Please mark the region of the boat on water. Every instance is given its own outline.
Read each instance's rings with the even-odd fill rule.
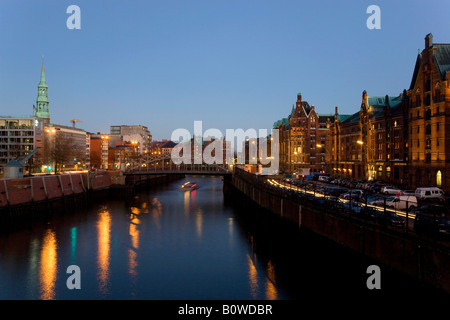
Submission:
[[[183,190],[187,191],[194,190],[198,189],[198,187],[197,183],[188,181],[189,182],[184,183],[181,187],[180,189]]]

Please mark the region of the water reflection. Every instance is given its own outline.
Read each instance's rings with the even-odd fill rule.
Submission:
[[[247,254],[247,259],[249,271],[248,270],[249,279],[250,293],[253,299],[258,299],[259,286],[258,281],[258,273],[256,268],[249,254]]]
[[[71,264],[75,264],[76,255],[77,243],[77,227],[73,227],[71,230],[71,255],[70,253],[71,260]]]
[[[40,244],[38,239],[37,238],[33,238],[30,243],[30,254],[28,270],[28,276],[27,274],[29,286],[27,286],[28,290],[28,294],[29,296],[33,296],[36,291],[36,286],[38,277],[37,276],[39,272],[39,258]]]
[[[98,241],[98,265],[99,287],[99,291],[102,293],[108,293],[108,286],[110,270],[110,239],[111,217],[109,212],[105,210],[99,213],[99,218],[97,223]]]
[[[264,295],[264,299],[271,300],[275,300],[279,299],[278,292],[276,284],[275,269],[270,260],[267,263],[265,271],[260,269],[259,275],[258,272],[258,268],[255,266],[258,265],[256,258],[256,254],[254,254],[253,260],[248,253],[247,255],[248,273],[249,281],[250,293],[253,299],[262,299],[263,297],[259,296],[263,294],[262,290],[264,290]]]
[[[136,269],[138,264],[137,261],[137,251],[139,248],[139,233],[138,226],[141,222],[139,218],[140,211],[138,208],[132,207],[133,217],[130,221],[129,232],[131,239],[131,248],[128,249],[129,264],[129,274],[133,276],[137,275]]]
[[[266,278],[266,283],[265,287],[266,297],[267,300],[274,300],[278,299],[278,293],[275,285],[276,283],[276,275],[274,265],[273,267],[272,263],[270,259],[267,263],[266,270],[267,277]]]
[[[50,229],[48,229],[45,234],[42,245],[40,264],[40,282],[41,294],[40,298],[44,300],[50,300],[55,298],[55,283],[57,275],[57,243],[55,233]]]
[[[233,236],[234,224],[234,220],[231,216],[229,219],[228,217],[228,227],[229,237],[229,241],[230,247],[233,243]]]
[[[196,231],[198,238],[200,238],[202,237],[203,219],[203,212],[201,208],[198,208],[196,212]]]

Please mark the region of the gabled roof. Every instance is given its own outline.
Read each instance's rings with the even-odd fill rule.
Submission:
[[[387,98],[378,96],[374,97],[370,96],[368,98],[368,105],[372,107],[384,107],[386,104],[386,99]],[[393,97],[388,97],[388,102],[390,107],[394,107],[400,104],[401,104],[403,98],[401,97],[403,96],[399,96],[392,98]]]
[[[369,114],[369,118],[373,118],[382,117],[384,114],[384,107],[390,107],[389,111],[390,115],[401,111],[401,104],[404,98],[401,94],[398,96],[393,98],[388,96],[388,105],[386,105],[386,97],[369,97],[367,98],[370,109]]]
[[[336,121],[337,120],[341,122],[344,122],[345,121],[353,115],[344,114],[346,115],[342,114],[338,114],[336,117]]]
[[[416,62],[414,70],[413,75],[410,86],[409,90],[411,90],[413,89],[418,75],[421,62],[421,56],[419,53],[416,60]]]
[[[288,118],[284,118],[280,120],[279,120],[275,122],[274,121],[273,128],[281,127],[284,124],[287,129],[289,125],[289,120]]]
[[[328,120],[330,120],[330,122],[334,122],[335,116],[336,115],[330,114],[318,114],[319,123],[327,123]]]
[[[354,113],[355,114],[349,116],[348,118],[341,122],[341,124],[348,124],[358,122],[360,121],[360,112],[358,112]]]
[[[433,58],[440,74],[441,80],[445,80],[445,76],[446,72],[450,70],[450,44],[434,44],[430,47],[435,50],[433,50]],[[413,89],[415,85],[419,71],[422,59],[420,53],[417,58],[414,70],[412,79],[409,90]]]
[[[386,97],[374,96],[367,96],[367,102],[369,109],[369,118],[372,119],[384,116],[384,110],[386,106],[389,107],[389,115],[397,114],[402,112],[402,103],[404,99],[403,94],[395,97],[388,97],[388,105],[386,105]],[[338,115],[338,120],[340,120],[342,124],[348,124],[358,122],[360,121],[360,113],[359,111],[351,115]]]
[[[441,78],[441,80],[445,80],[445,73],[450,70],[450,44],[433,44],[433,48],[437,49],[433,51],[434,55],[433,56],[440,74]]]
[[[311,109],[311,108],[308,102],[306,101],[302,101],[302,106],[305,112],[306,116],[309,116]]]
[[[169,141],[167,142],[162,145],[161,144],[161,148],[173,148],[177,145],[176,143],[172,141]]]

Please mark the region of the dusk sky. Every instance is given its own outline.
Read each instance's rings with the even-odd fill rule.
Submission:
[[[71,126],[70,119],[83,120],[77,126],[91,132],[108,133],[111,125],[146,125],[156,140],[170,137],[174,129],[185,128],[193,132],[194,120],[203,120],[203,131],[209,128],[226,129],[270,129],[275,121],[288,116],[299,92],[321,114],[332,114],[337,105],[341,114],[351,114],[359,110],[363,89],[371,96],[397,95],[409,87],[417,54],[423,50],[425,34],[432,33],[434,43],[450,43],[450,1],[400,1],[196,0],[125,1],[73,0],[0,0],[0,116],[30,116],[36,102],[42,55],[45,59],[45,70],[49,92],[51,123]],[[70,15],[66,11],[71,4],[81,8],[81,30],[69,30],[65,23]],[[381,29],[369,30],[365,24],[370,15],[366,11],[370,5],[378,5],[381,10]]]

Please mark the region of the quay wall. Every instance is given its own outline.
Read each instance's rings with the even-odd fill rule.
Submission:
[[[9,209],[18,207],[29,206],[40,203],[82,195],[96,194],[97,192],[104,191],[118,195],[126,195],[132,193],[136,187],[160,184],[178,179],[185,175],[140,175],[136,176],[130,175],[122,175],[117,171],[99,171],[56,175],[31,176],[18,179],[0,179],[0,209]]]
[[[401,272],[405,273],[422,282],[450,293],[450,248],[449,244],[424,239],[413,233],[407,233],[403,231],[374,224],[343,214],[320,208],[307,202],[302,203],[285,192],[275,189],[270,189],[255,176],[240,170],[235,170],[235,174],[228,182],[232,188],[243,194],[261,207],[295,224],[300,228],[306,228],[318,234]]]

